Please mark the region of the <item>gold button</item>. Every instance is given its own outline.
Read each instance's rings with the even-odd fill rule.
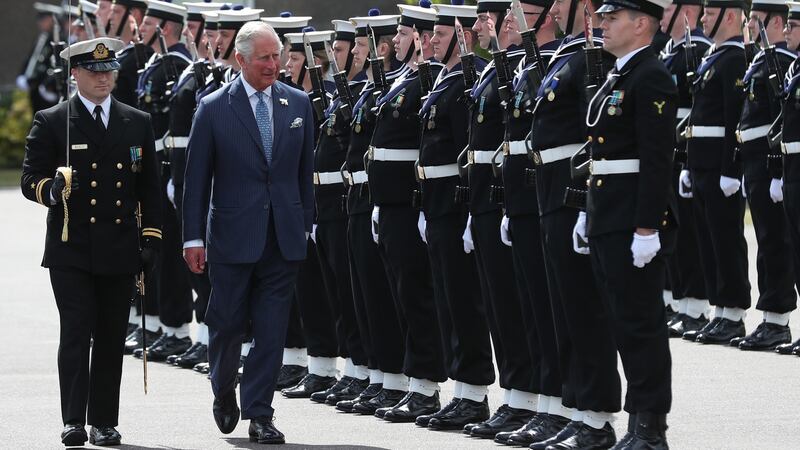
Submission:
[[[664,216],[668,216],[669,212],[668,211],[664,211]]]
[[[93,225],[96,221],[95,217],[91,217],[90,220],[90,221]]]
[[[602,144],[604,143],[604,139],[601,135],[599,138],[598,136],[598,143]]]
[[[92,163],[91,168],[93,169],[97,169],[98,166],[97,163]]]
[[[117,163],[117,167],[118,169],[122,169],[123,168],[123,164],[121,163]]]
[[[97,201],[96,203],[96,199],[91,199],[90,203],[92,206],[96,205]]]
[[[593,138],[592,136],[587,136],[587,140],[590,142],[592,142]]]
[[[662,222],[662,226],[667,226],[668,222],[667,220],[663,220]]]
[[[122,202],[119,200],[116,201],[116,206],[118,206],[118,207],[122,205]]]
[[[122,220],[121,222],[121,219],[116,219],[115,222],[117,224],[121,224]]]
[[[122,182],[117,182],[116,185],[117,188],[121,188],[122,186]]]
[[[95,181],[92,181],[90,184],[92,188],[97,187],[97,182]]]
[[[602,179],[598,179],[596,183],[597,188],[598,187],[602,186],[603,181]]]

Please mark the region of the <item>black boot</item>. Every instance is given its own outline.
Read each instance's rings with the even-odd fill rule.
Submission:
[[[622,445],[622,441],[618,445],[613,448],[616,450],[668,450],[668,446],[665,433],[667,428],[666,421],[666,415],[643,412],[636,413],[636,426],[631,438]]]
[[[519,429],[525,426],[536,414],[532,411],[524,409],[513,408],[505,404],[505,408],[501,407],[492,419],[479,424],[472,428],[469,436],[486,439],[494,439],[498,433],[511,431]]]
[[[774,350],[778,345],[786,344],[791,342],[791,332],[789,327],[763,321],[751,334],[744,337],[738,344],[738,348],[742,350]]]
[[[603,450],[611,448],[616,442],[616,436],[614,430],[607,422],[602,429],[596,429],[584,423],[573,436],[560,442],[547,446],[545,450]]]
[[[424,427],[428,427],[429,421],[433,418],[438,418],[442,416],[450,411],[457,405],[461,398],[454,397],[449,403],[435,413],[431,414],[422,415],[416,418],[415,423],[417,426]]]
[[[343,400],[336,403],[336,408],[337,410],[349,413],[353,413],[353,407],[356,403],[367,402],[379,394],[382,390],[382,383],[374,383],[368,385],[358,396],[351,400]]]
[[[449,430],[462,429],[467,423],[478,423],[484,421],[489,418],[488,398],[486,396],[482,402],[478,402],[471,400],[462,398],[456,406],[449,412],[437,418],[431,418],[428,424],[428,429],[439,430]]]
[[[409,392],[399,406],[390,409],[384,413],[383,419],[390,422],[400,423],[405,422],[415,422],[416,418],[422,415],[435,413],[441,409],[439,396],[439,392],[435,390],[434,395],[430,396],[415,392]]]

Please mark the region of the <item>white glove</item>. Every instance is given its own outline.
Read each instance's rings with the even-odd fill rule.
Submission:
[[[724,176],[720,176],[720,180],[719,182],[720,188],[723,193],[725,197],[729,197],[738,191],[741,185],[741,181],[740,180]]]
[[[373,241],[377,244],[379,240],[378,230],[379,218],[379,206],[374,206],[372,213],[372,225],[371,229]]]
[[[317,225],[316,223],[312,225],[312,230],[309,237],[314,243],[315,245],[316,243],[316,235]]]
[[[774,203],[783,202],[783,194],[782,190],[783,184],[783,179],[777,179],[773,178],[771,181],[769,191],[771,198]]]
[[[507,246],[512,246],[511,236],[510,231],[510,219],[504,215],[501,222],[500,233],[501,242]]]
[[[586,212],[580,211],[573,230],[573,248],[576,253],[584,255],[588,255],[590,251],[588,244],[588,239],[586,236]]]
[[[426,245],[427,243],[426,232],[427,226],[426,219],[424,213],[425,212],[420,211],[417,224],[419,233],[422,240]]]
[[[474,244],[472,236],[471,227],[472,218],[471,214],[469,214],[465,229],[462,235],[462,239],[464,244],[464,250],[467,254],[471,253],[474,249]]]
[[[175,197],[175,189],[174,184],[172,179],[169,179],[169,180],[166,187],[166,191],[169,201],[172,203],[173,207],[178,207],[176,206]]]
[[[680,171],[678,189],[679,195],[683,198],[693,198],[692,187],[692,183],[691,176],[689,170],[684,170]]]
[[[19,90],[23,90],[27,91],[29,86],[28,85],[27,78],[23,75],[19,75],[16,79],[16,85]]]
[[[633,258],[633,265],[641,269],[653,259],[661,248],[659,234],[657,231],[651,235],[640,235],[634,232],[633,241],[631,247]]]

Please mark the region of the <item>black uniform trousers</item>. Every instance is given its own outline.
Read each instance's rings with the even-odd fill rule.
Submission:
[[[205,320],[205,316],[211,291],[211,286],[207,271],[201,274],[196,274],[190,271],[187,265],[183,264],[189,276],[189,284],[196,294],[193,305],[194,307],[195,318],[198,323],[203,323]],[[174,193],[176,215],[178,223],[178,230],[182,230],[182,206],[183,186],[175,186],[175,195]]]
[[[366,366],[368,362],[366,352],[362,344],[355,313],[350,275],[347,245],[347,221],[346,217],[340,220],[326,221],[318,224],[315,235],[317,252],[319,257],[322,276],[335,326],[340,356],[351,358],[354,364],[360,366]]]
[[[472,231],[479,276],[484,278],[487,307],[493,310],[489,320],[495,320],[495,325],[491,327],[493,343],[500,343],[503,352],[496,352],[500,387],[506,389],[515,389],[531,393],[531,380],[539,378],[539,374],[533,371],[539,368],[532,365],[520,303],[520,294],[514,277],[513,260],[510,248],[504,245],[500,239],[500,227],[502,216],[500,209],[472,216]]]
[[[673,176],[673,185],[678,207],[678,216],[680,220],[680,226],[677,231],[676,247],[673,253],[666,257],[667,277],[667,284],[671,290],[674,299],[683,299],[689,297],[697,299],[707,299],[704,274],[704,268],[700,257],[697,230],[693,200],[681,197],[678,193],[678,187],[680,170],[675,170]]]
[[[295,290],[295,296],[297,305],[302,323],[302,329],[308,355],[315,357],[335,357],[340,356],[333,317],[323,283],[321,267],[314,242],[309,238],[307,244],[307,258],[300,263]]]
[[[355,309],[363,344],[369,356],[369,367],[387,373],[398,374],[403,372],[406,328],[400,319],[379,251],[378,245],[372,239],[372,224],[371,213],[367,213],[350,215],[348,225],[348,245],[350,253],[350,269]]]
[[[411,206],[401,205],[381,205],[379,216],[379,249],[396,307],[406,325],[403,373],[410,377],[438,382],[443,382],[447,378],[445,367],[431,277],[430,267],[425,246],[421,239],[417,226],[419,211]]]
[[[289,316],[285,346],[287,348],[306,348],[305,338],[303,334],[302,320],[301,319],[297,302],[297,296],[293,294]]]
[[[486,310],[478,280],[476,263],[473,256],[464,252],[462,234],[468,216],[464,213],[454,213],[433,218],[427,221],[426,235],[443,349],[448,378],[473,385],[491,385],[495,379]]]
[[[665,263],[661,253],[642,268],[634,267],[631,249],[633,237],[631,230],[594,236],[589,239],[591,261],[604,305],[608,309],[618,350],[622,360],[627,386],[624,409],[630,413],[646,412],[665,414],[669,412],[671,405],[671,361],[662,292],[665,280]]]
[[[746,309],[750,308],[750,287],[748,276],[747,244],[744,237],[744,222],[745,201],[740,191],[726,198],[719,187],[720,170],[703,170],[695,169],[691,171],[693,199],[695,208],[699,247],[706,280],[706,291],[711,305],[721,307],[734,307]]]
[[[120,386],[124,345],[131,296],[134,291],[134,278],[133,274],[106,276],[95,275],[79,269],[51,267],[49,271],[51,283],[59,313],[60,325],[60,337],[58,355],[58,367],[61,396],[61,411],[64,424],[88,424],[96,426],[118,426],[118,419]]]
[[[617,352],[609,315],[602,304],[589,257],[575,253],[572,246],[572,233],[579,211],[568,208],[561,208],[541,217],[542,240],[557,343],[560,371],[562,378],[562,402],[564,406],[584,410],[612,412],[620,410],[621,385],[617,368]]]
[[[784,197],[784,201],[782,202],[787,219],[787,233],[790,239],[792,246],[794,275],[796,285],[800,279],[800,182],[788,182],[784,181],[783,189]],[[791,309],[796,309],[796,302]]]
[[[540,220],[538,214],[515,216],[510,219],[510,227],[514,265],[517,282],[520,286],[522,314],[533,366],[538,366],[539,379],[533,379],[532,391],[549,396],[561,397],[561,375],[558,362],[558,353],[553,320],[553,315],[547,281],[541,234]]]

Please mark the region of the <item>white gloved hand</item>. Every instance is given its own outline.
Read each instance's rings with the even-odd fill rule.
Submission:
[[[474,249],[474,244],[472,236],[471,227],[472,218],[471,214],[469,214],[465,229],[462,235],[462,239],[464,244],[464,250],[467,254],[471,253]]]
[[[509,247],[513,245],[512,244],[510,229],[510,219],[504,215],[501,222],[500,232],[500,236],[502,243]]]
[[[741,181],[737,179],[724,176],[720,176],[719,184],[720,188],[723,193],[725,197],[729,197],[738,191],[741,186]]]
[[[771,181],[769,191],[771,199],[774,203],[783,202],[783,194],[782,190],[783,184],[783,180],[774,178]]]
[[[633,258],[633,265],[641,269],[653,259],[661,248],[659,234],[657,231],[650,235],[641,235],[634,232],[633,241],[631,247]]]
[[[573,248],[576,253],[584,255],[588,255],[590,251],[588,244],[588,239],[586,236],[586,212],[580,211],[573,230]]]
[[[692,181],[691,176],[689,170],[684,169],[680,171],[678,189],[679,195],[683,198],[693,198],[692,187]]]
[[[379,240],[378,228],[379,220],[379,206],[374,206],[371,217],[372,225],[371,229],[373,241],[377,244]]]
[[[174,184],[172,179],[169,179],[166,188],[166,192],[169,200],[173,206],[174,207],[178,207],[176,206],[175,197],[175,189]]]
[[[22,90],[27,91],[29,87],[28,85],[27,78],[23,75],[19,75],[16,79],[16,85],[19,90]]]
[[[314,243],[315,245],[316,243],[316,235],[317,225],[316,223],[312,225],[312,230],[309,237]]]
[[[424,212],[420,211],[417,224],[419,233],[422,240],[427,245],[426,229],[427,231],[427,224]]]

